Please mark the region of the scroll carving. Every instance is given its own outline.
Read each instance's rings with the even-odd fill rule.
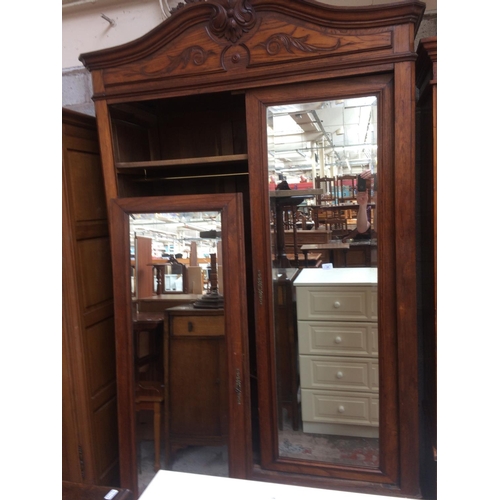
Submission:
[[[319,47],[306,43],[310,35],[306,35],[302,37],[294,37],[285,33],[277,33],[272,35],[265,41],[257,45],[266,50],[269,55],[276,55],[283,49],[290,53],[293,53],[294,49],[304,52],[312,53],[313,52],[330,52],[336,50],[341,47],[342,44],[340,39],[333,45],[329,47]]]
[[[224,38],[232,43],[236,43],[242,36],[253,28],[257,21],[254,9],[248,0],[225,0],[219,4],[214,5],[215,13],[211,20],[208,28],[210,32],[219,38]]]
[[[196,66],[200,66],[205,63],[209,56],[214,55],[214,51],[206,51],[201,47],[197,45],[187,48],[178,55],[174,57],[169,56],[170,62],[166,69],[166,72],[169,73],[181,66],[184,70],[190,62]]]

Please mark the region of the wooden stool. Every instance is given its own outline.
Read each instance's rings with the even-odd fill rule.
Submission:
[[[164,401],[164,390],[162,385],[160,382],[152,381],[142,381],[137,383],[136,382],[135,399],[135,403],[136,411],[146,410],[147,411],[154,411],[154,436],[155,456],[154,469],[156,473],[160,468],[160,454],[161,432],[161,406]]]

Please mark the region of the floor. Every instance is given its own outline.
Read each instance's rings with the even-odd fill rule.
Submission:
[[[222,477],[229,477],[228,470],[228,466],[227,447],[208,447],[191,447],[177,451],[173,465],[170,470],[178,472],[185,472]],[[139,494],[141,494],[156,474],[154,470],[154,445],[153,441],[141,441],[140,446],[140,457],[138,457],[138,470]],[[161,468],[165,469],[165,461],[162,455]]]
[[[227,446],[194,446],[179,450],[175,455],[171,470],[179,472],[185,472],[223,477],[229,477],[228,470],[228,459]],[[137,459],[138,467],[138,472],[139,494],[141,494],[156,474],[154,470],[154,447],[151,412],[140,412],[138,415],[138,455]],[[165,457],[162,448],[161,461],[161,468],[166,469]]]

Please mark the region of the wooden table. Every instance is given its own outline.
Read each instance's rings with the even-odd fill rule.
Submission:
[[[133,299],[133,306],[138,308],[141,313],[146,312],[158,312],[163,315],[164,310],[167,308],[193,303],[201,297],[201,294],[191,294],[179,293],[173,292],[175,293],[165,293],[161,295],[154,295],[146,297],[136,298]]]
[[[315,229],[318,229],[320,224],[320,218],[319,216],[320,212],[324,212],[331,213],[331,218],[343,218],[341,212],[353,210],[357,213],[359,206],[358,204],[347,204],[345,205],[316,205],[310,207],[312,213],[312,217],[314,224]],[[370,203],[367,205],[369,210],[376,206],[374,203]],[[370,214],[367,216],[370,217]]]
[[[307,268],[307,255],[310,251],[327,250],[330,252],[330,259],[333,267],[371,267],[376,260],[376,253],[372,255],[377,249],[377,242],[375,238],[371,240],[357,240],[349,241],[344,243],[340,240],[335,240],[327,243],[313,244],[306,244],[301,246],[301,250],[304,254]]]
[[[312,244],[306,244],[301,246],[301,250],[304,254],[305,263],[305,267],[308,267],[308,259],[307,259],[309,251],[315,251],[328,250],[330,255],[330,261],[334,267],[344,267],[335,264],[345,260],[346,259],[341,259],[342,255],[341,254],[350,249],[350,243],[344,243],[340,241],[333,241],[328,243]]]

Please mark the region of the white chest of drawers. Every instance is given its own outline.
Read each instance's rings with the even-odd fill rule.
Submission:
[[[295,281],[297,306],[299,359],[302,403],[303,432],[348,436],[378,437],[378,402],[377,276],[377,268],[335,268],[330,270],[316,269],[303,269]]]

